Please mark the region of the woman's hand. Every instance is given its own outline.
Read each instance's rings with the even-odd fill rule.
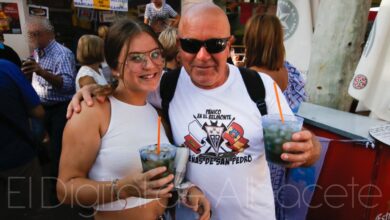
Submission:
[[[194,186],[188,190],[187,198],[184,204],[188,207],[199,214],[199,220],[206,220],[210,219],[211,215],[210,211],[211,207],[209,202],[203,193],[198,187]]]
[[[120,198],[126,198],[132,196],[152,199],[157,198],[169,198],[173,195],[170,193],[174,187],[172,182],[174,178],[173,173],[167,176],[159,179],[155,179],[155,177],[165,172],[167,168],[165,167],[158,167],[141,174],[129,176],[119,181],[117,190]]]

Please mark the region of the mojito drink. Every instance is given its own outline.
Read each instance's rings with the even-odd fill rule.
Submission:
[[[267,161],[277,164],[283,165],[287,165],[289,163],[281,159],[281,155],[283,152],[282,145],[287,142],[291,141],[292,134],[301,130],[302,125],[303,121],[303,118],[296,116],[284,115],[284,124],[282,122],[279,115],[266,115],[262,117],[263,132],[265,151]]]
[[[160,147],[160,152],[158,155],[156,148],[158,147],[155,145],[150,145],[143,147],[139,150],[143,169],[143,172],[146,172],[150,170],[161,166],[164,166],[168,169],[162,174],[157,176],[155,179],[160,179],[160,178],[168,176],[170,174],[174,174],[174,163],[176,152],[176,147],[173,145],[166,144],[162,144]]]

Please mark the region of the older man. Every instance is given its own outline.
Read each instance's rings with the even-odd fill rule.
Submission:
[[[55,39],[54,28],[47,19],[39,18],[31,18],[27,20],[27,27],[30,46],[34,48],[33,59],[23,62],[22,69],[27,78],[32,79],[32,84],[40,98],[46,112],[45,119],[45,127],[49,134],[50,140],[50,151],[52,162],[52,175],[57,176],[58,165],[61,148],[63,130],[66,122],[66,107],[75,91],[75,78],[76,72],[74,56],[70,50],[58,43]]]
[[[210,3],[202,3],[189,8],[184,14],[179,25],[179,39],[180,47],[179,51],[182,61],[183,67],[180,72],[173,98],[169,104],[169,116],[175,145],[185,145],[191,149],[188,165],[187,178],[203,190],[211,203],[212,209],[212,219],[275,219],[274,202],[268,167],[265,158],[260,112],[249,96],[238,68],[226,63],[229,53],[231,36],[229,22],[224,12],[218,7]],[[282,153],[282,159],[291,162],[293,167],[312,164],[319,156],[320,148],[309,131],[302,131],[293,134],[293,142],[285,143],[283,147],[290,153]],[[273,80],[265,74],[260,74],[266,91],[265,101],[267,106],[268,114],[278,114],[276,97],[273,87]],[[243,141],[239,151],[231,144],[231,138],[224,134],[233,124]],[[90,92],[91,88],[84,90],[76,95],[69,109],[80,110],[78,102],[82,95],[91,105]],[[157,91],[149,101],[160,108],[161,100],[160,95]],[[285,99],[281,99],[281,103],[284,113],[292,114]],[[196,149],[192,148],[194,142],[198,142]]]

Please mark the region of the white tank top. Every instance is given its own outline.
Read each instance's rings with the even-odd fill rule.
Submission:
[[[128,104],[120,101],[112,96],[109,97],[111,105],[111,114],[110,123],[107,131],[101,140],[101,145],[94,164],[89,172],[89,178],[98,181],[111,181],[117,178],[121,179],[126,176],[136,174],[142,172],[142,167],[139,152],[140,147],[157,143],[157,123],[158,115],[155,109],[148,103],[143,106],[137,106]],[[145,204],[155,199],[146,199],[135,197],[130,197],[125,200],[120,200],[95,206],[95,209],[99,211],[113,211],[131,208]],[[161,143],[169,143],[163,128],[161,130]]]

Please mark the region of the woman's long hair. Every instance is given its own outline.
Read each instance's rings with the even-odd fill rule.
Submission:
[[[283,67],[285,56],[285,50],[283,42],[283,31],[282,26],[279,20],[276,16],[272,15],[255,15],[250,18],[246,24],[245,28],[244,37],[244,44],[246,48],[246,53],[245,51],[246,58],[245,65],[248,67],[256,66],[260,67],[264,67],[270,70],[278,70]]]

